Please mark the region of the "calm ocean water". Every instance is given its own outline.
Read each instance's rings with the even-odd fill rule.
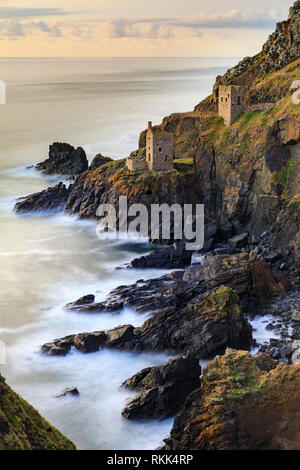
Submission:
[[[79,449],[152,449],[157,448],[172,426],[172,420],[133,423],[122,419],[120,412],[131,393],[119,389],[122,381],[143,368],[162,363],[168,358],[164,355],[123,353],[111,351],[101,351],[92,355],[73,353],[65,358],[44,358],[39,353],[39,346],[46,341],[72,333],[98,330],[128,323],[139,325],[146,319],[129,309],[118,315],[86,315],[67,313],[63,310],[63,305],[85,294],[94,293],[100,301],[114,286],[163,274],[157,271],[122,271],[114,269],[127,262],[138,253],[149,250],[147,243],[133,241],[126,243],[97,239],[94,223],[79,221],[63,214],[43,214],[32,216],[16,216],[12,211],[16,197],[44,189],[55,182],[56,178],[44,177],[24,167],[46,158],[49,144],[55,141],[64,141],[76,146],[83,145],[90,159],[99,152],[116,158],[126,156],[137,147],[139,132],[144,129],[148,120],[159,123],[164,116],[176,111],[189,111],[211,91],[215,76],[225,72],[237,59],[198,58],[188,59],[0,59],[0,79],[7,83],[7,106],[0,106],[0,301],[0,339],[7,344],[7,362],[0,370],[10,384],[48,419],[76,443]],[[55,399],[55,395],[68,386],[77,386],[80,392],[79,399]]]

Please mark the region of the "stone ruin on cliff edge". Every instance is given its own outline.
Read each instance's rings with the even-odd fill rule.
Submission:
[[[141,158],[136,158],[132,155],[126,159],[126,166],[130,171],[147,170],[153,171],[172,170],[174,167],[174,140],[173,135],[158,128],[152,128],[152,122],[148,122],[148,128],[146,134],[146,151]]]

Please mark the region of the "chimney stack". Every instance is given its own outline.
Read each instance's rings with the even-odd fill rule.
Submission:
[[[152,121],[148,121],[148,129],[152,129]]]

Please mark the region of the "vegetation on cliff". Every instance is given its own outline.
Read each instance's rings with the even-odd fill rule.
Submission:
[[[5,379],[0,375],[0,450],[75,450],[75,445],[68,439],[46,421],[36,410],[17,394],[5,383]]]

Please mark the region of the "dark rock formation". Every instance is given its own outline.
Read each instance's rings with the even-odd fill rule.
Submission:
[[[109,157],[105,157],[99,153],[99,154],[96,155],[92,161],[88,169],[90,170],[88,171],[92,171],[112,161],[113,160]]]
[[[70,387],[65,389],[57,395],[56,394],[56,398],[60,398],[68,396],[72,396],[77,397],[79,396],[79,392],[77,388],[75,387]]]
[[[19,199],[15,206],[15,211],[19,213],[32,212],[50,210],[54,209],[56,210],[64,208],[69,194],[69,190],[63,183],[59,183],[59,184],[55,186],[41,192],[30,195],[24,198]]]
[[[45,174],[73,175],[78,175],[87,170],[88,168],[88,161],[85,154],[84,150],[80,147],[76,149],[70,145],[65,143],[53,143],[49,148],[49,158],[43,162],[36,165],[36,169],[41,171]]]
[[[135,259],[130,263],[130,267],[135,268],[155,268],[170,269],[187,267],[191,264],[192,252],[185,250],[185,242],[177,242],[173,245],[153,252],[145,256]]]
[[[65,309],[70,310],[74,310],[79,309],[88,305],[93,304],[95,300],[95,296],[93,295],[86,295],[71,303],[68,303],[65,307]]]
[[[200,381],[201,369],[199,365],[199,360],[191,357],[183,357],[172,359],[162,366],[145,369],[124,382],[123,386],[141,392],[137,397],[130,401],[122,411],[122,415],[128,419],[163,418],[176,414],[184,402],[188,394],[200,386]]]
[[[75,450],[75,445],[55,428],[48,423],[34,408],[18,395],[6,384],[4,378],[0,375],[0,450],[7,450]]]
[[[158,310],[155,316],[146,321],[141,328],[134,328],[130,325],[120,327],[104,332],[87,333],[70,336],[45,344],[42,348],[42,352],[51,355],[66,355],[73,346],[84,352],[92,352],[97,350],[101,347],[132,350],[155,350],[159,351],[168,350],[183,353],[189,353],[196,357],[205,358],[210,357],[215,353],[221,352],[228,346],[248,349],[252,341],[251,327],[242,314],[238,296],[232,289],[221,286],[206,297],[202,294],[196,297],[184,307],[178,309],[174,306],[167,306]]]

